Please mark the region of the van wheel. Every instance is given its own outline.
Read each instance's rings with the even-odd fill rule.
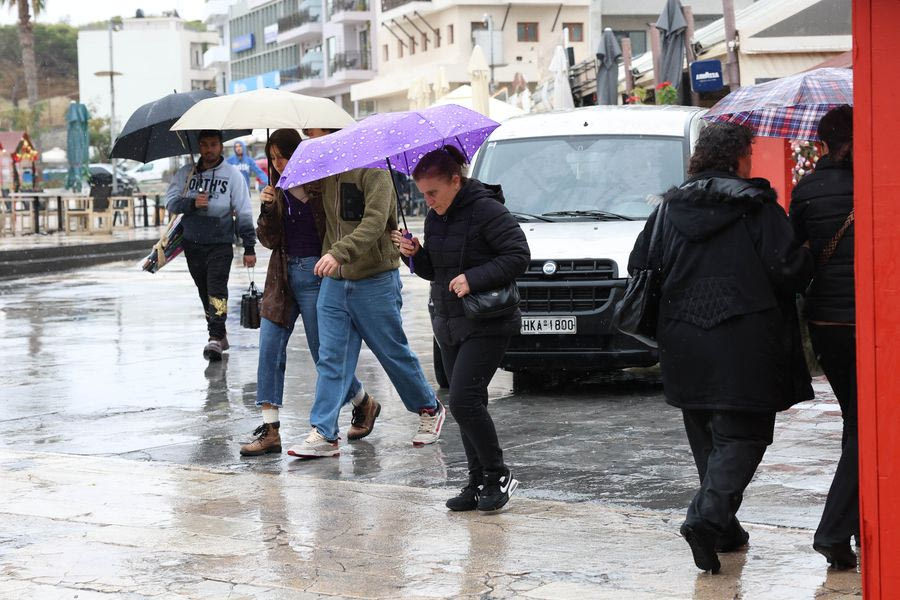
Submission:
[[[441,352],[437,341],[433,337],[433,360],[435,377],[437,382],[441,388],[445,389],[449,388],[449,381],[444,369]]]

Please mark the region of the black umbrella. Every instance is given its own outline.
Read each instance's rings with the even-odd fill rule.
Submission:
[[[621,56],[621,49],[615,34],[611,28],[605,28],[600,43],[596,53],[597,63],[596,86],[597,90],[597,105],[618,105],[618,60]]]
[[[661,46],[660,73],[655,74],[657,85],[667,81],[676,89],[680,87],[682,77],[684,58],[684,38],[687,24],[682,11],[682,6],[679,0],[667,0],[666,5],[656,24],[656,28],[660,30],[661,36]]]
[[[200,131],[170,131],[170,127],[192,106],[201,100],[217,96],[213,92],[206,90],[196,90],[184,93],[174,93],[139,107],[131,116],[117,139],[110,153],[111,158],[129,159],[145,163],[161,158],[191,154],[199,148],[197,136]],[[224,140],[249,134],[251,130],[228,130],[222,132]]]

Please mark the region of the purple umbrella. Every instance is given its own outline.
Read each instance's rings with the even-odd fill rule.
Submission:
[[[290,159],[278,184],[279,188],[286,189],[357,168],[371,168],[394,169],[410,175],[421,157],[428,152],[446,146],[453,145],[462,151],[469,160],[488,136],[500,124],[476,112],[455,104],[447,104],[414,111],[377,114],[330,135],[302,142]]]
[[[469,161],[482,143],[500,124],[474,111],[452,103],[414,111],[376,114],[338,132],[319,138],[302,142],[290,159],[278,183],[278,188],[287,189],[357,168],[395,169],[410,176],[418,162],[427,152],[451,145],[461,150]],[[402,202],[394,181],[398,204]],[[407,229],[402,205],[400,214]]]

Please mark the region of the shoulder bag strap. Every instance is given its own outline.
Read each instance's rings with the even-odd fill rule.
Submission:
[[[463,243],[460,255],[459,268],[459,274],[463,273],[464,260],[466,251],[470,227],[474,216],[475,210],[475,206],[473,206],[472,211],[469,216],[466,222],[466,226],[463,232]]]
[[[651,233],[649,244],[646,264],[646,268],[653,268],[653,264],[654,250],[661,245],[662,231],[662,223],[665,219],[665,215],[667,203],[664,199],[657,209],[657,213]],[[662,256],[660,253],[659,261],[657,266],[661,271],[662,265]]]
[[[823,249],[819,257],[818,264],[819,267],[824,266],[833,256],[836,251],[837,247],[848,229],[853,224],[855,217],[854,215],[855,209],[851,209],[851,210],[841,227]]]

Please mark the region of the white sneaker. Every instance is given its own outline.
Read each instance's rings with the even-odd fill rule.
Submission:
[[[420,412],[420,422],[418,430],[412,441],[414,446],[421,446],[435,443],[439,438],[445,418],[446,411],[440,401],[437,401],[437,409],[434,416],[425,411]]]
[[[317,431],[314,427],[303,442],[288,449],[287,454],[299,458],[312,458],[338,456],[340,453],[338,440],[333,441],[329,441]]]

